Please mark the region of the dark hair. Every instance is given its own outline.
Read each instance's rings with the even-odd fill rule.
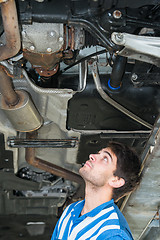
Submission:
[[[125,180],[125,184],[122,187],[116,188],[113,189],[113,199],[116,200],[117,200],[126,195],[137,188],[140,182],[141,178],[140,169],[141,171],[141,165],[139,157],[137,155],[134,150],[127,146],[120,143],[114,142],[109,142],[107,147],[109,147],[116,156],[117,158],[117,167],[114,173],[114,176],[116,176]]]

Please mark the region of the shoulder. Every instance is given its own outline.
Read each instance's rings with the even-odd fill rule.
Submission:
[[[127,222],[125,218],[117,206],[114,203],[107,207],[108,209],[110,208],[109,214],[102,226],[99,233],[101,232],[101,238],[99,239],[108,239],[106,240],[115,239],[115,240],[122,239],[133,240],[133,238],[129,227]]]
[[[103,240],[126,240],[126,238],[122,237],[118,235],[117,236],[110,237],[108,238],[108,237],[107,238],[103,238]],[[127,239],[128,239],[128,238]]]
[[[127,222],[124,216],[117,206],[118,205],[115,205],[115,209],[118,216],[120,227],[120,228],[126,232],[131,238],[132,240],[133,238],[131,232],[131,231]]]
[[[121,229],[110,229],[110,231],[106,230],[100,235],[99,234],[99,238],[96,239],[98,240],[113,240],[111,239],[118,240],[133,240],[133,237],[123,230]]]

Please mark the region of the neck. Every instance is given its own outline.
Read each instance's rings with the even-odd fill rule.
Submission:
[[[85,192],[85,203],[81,213],[82,215],[88,212],[89,212],[95,208],[106,202],[110,201],[112,198],[112,190],[113,189],[105,187],[98,187],[94,186],[89,183],[86,183]]]

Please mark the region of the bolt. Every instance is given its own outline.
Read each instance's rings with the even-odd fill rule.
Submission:
[[[153,152],[154,146],[150,146],[149,151],[151,154]]]
[[[35,48],[32,44],[30,47],[31,52],[32,51],[36,50],[35,49]]]
[[[19,233],[19,237],[23,237],[23,234],[21,233]]]
[[[133,73],[131,77],[132,82],[133,81],[136,81],[138,79],[138,75],[135,73]]]
[[[74,147],[75,146],[75,142],[71,142],[71,146]]]
[[[26,34],[26,31],[24,30],[23,29],[22,34],[25,38]]]
[[[47,52],[51,52],[53,50],[50,48],[51,47],[47,48]]]
[[[115,35],[115,40],[118,42],[122,42],[124,37],[123,38],[123,34],[121,33],[119,33]]]
[[[63,37],[59,37],[59,42],[62,42],[63,41]]]
[[[50,33],[51,38],[52,37],[54,36],[54,32],[52,30]]]
[[[121,11],[117,10],[116,9],[113,13],[113,17],[116,19],[117,19],[121,18],[122,14]]]

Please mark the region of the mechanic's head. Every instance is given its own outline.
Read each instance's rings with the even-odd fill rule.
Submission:
[[[139,159],[137,155],[132,149],[127,146],[120,143],[114,142],[109,142],[107,146],[107,147],[111,149],[114,154],[116,155],[117,159],[117,164],[116,169],[114,172],[114,176],[116,176],[125,180],[125,181],[124,185],[118,188],[113,188],[113,199],[116,200],[126,195],[130,192],[136,189],[136,188],[139,184],[141,179],[140,171],[141,167],[141,164]]]
[[[89,154],[89,160],[85,162],[85,164],[80,168],[79,172],[86,184],[91,186],[95,188],[99,188],[108,189],[108,194],[111,194],[111,196],[116,202],[120,198],[132,191],[139,185],[141,176],[140,175],[140,169],[141,165],[138,157],[135,152],[128,147],[120,143],[114,142],[109,142],[106,148],[101,149],[100,151],[95,154]]]

